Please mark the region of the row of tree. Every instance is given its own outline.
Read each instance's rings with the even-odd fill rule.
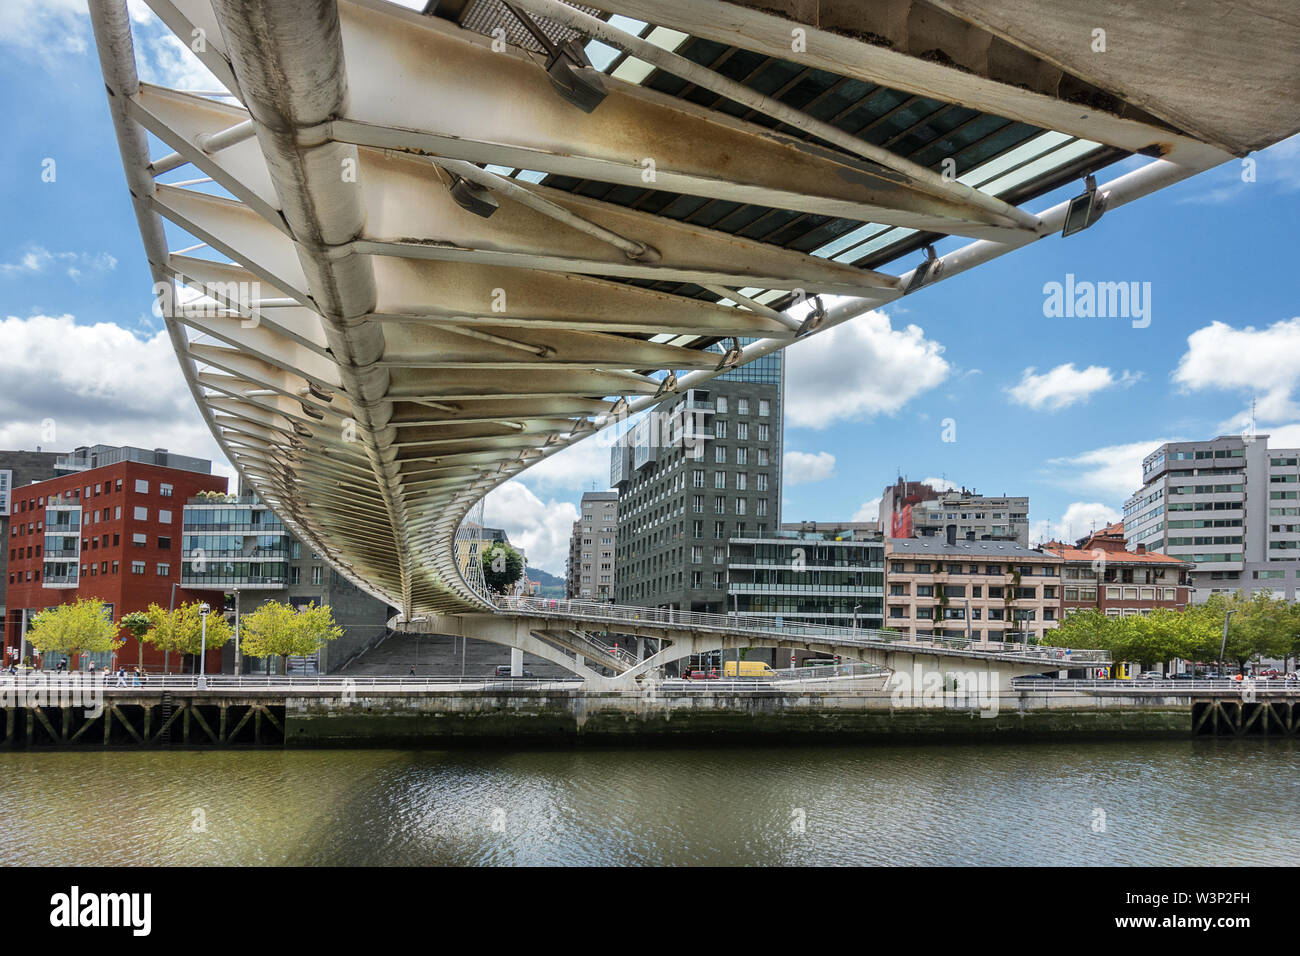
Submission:
[[[1264,589],[1247,598],[1240,591],[1233,595],[1213,594],[1205,603],[1181,610],[1157,609],[1148,614],[1113,618],[1094,610],[1073,612],[1056,628],[1045,633],[1041,642],[1054,646],[1107,650],[1115,661],[1139,662],[1144,668],[1153,668],[1176,658],[1200,662],[1219,661],[1225,617],[1230,621],[1222,660],[1234,663],[1240,672],[1248,661],[1266,657],[1284,660],[1300,656],[1300,604],[1292,604]]]
[[[221,613],[208,613],[205,632],[200,602],[192,602],[170,610],[153,603],[147,610],[128,613],[115,625],[106,604],[97,598],[88,598],[45,610],[32,619],[26,639],[41,653],[66,653],[74,662],[78,653],[116,652],[125,642],[118,636],[121,628],[128,630],[136,639],[164,652],[167,661],[172,653],[197,656],[205,645],[208,650],[222,647],[234,637],[234,629]],[[283,602],[269,601],[240,618],[240,650],[245,656],[257,658],[307,656],[343,634],[328,605],[309,605],[300,609]]]

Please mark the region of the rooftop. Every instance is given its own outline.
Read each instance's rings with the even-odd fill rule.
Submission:
[[[1037,549],[1031,549],[1012,541],[976,540],[959,540],[950,544],[943,537],[887,538],[887,551],[891,554],[943,555],[977,555],[989,557],[999,557],[1033,559],[1040,560],[1056,556]]]

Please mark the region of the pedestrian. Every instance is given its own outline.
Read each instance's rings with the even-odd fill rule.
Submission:
[[[126,686],[125,673],[125,668],[120,666],[117,675],[117,686],[123,687]]]
[[[137,666],[133,668],[133,686],[138,687],[141,685],[141,677],[140,668]]]
[[[61,658],[56,668],[56,672],[62,672],[67,670],[68,664],[67,657]]]
[[[413,676],[415,675],[415,665],[412,663],[410,666],[409,674]]]
[[[92,679],[95,673],[96,667],[95,661],[91,660],[88,667],[89,673]]]

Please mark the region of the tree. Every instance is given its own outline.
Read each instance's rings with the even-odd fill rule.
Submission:
[[[76,667],[78,652],[98,653],[115,651],[121,644],[107,607],[99,598],[88,598],[42,611],[32,619],[28,632],[28,641],[43,654],[48,652],[67,653],[72,667]]]
[[[206,630],[206,641],[204,637],[204,625],[200,602],[192,602],[168,611],[155,604],[151,604],[147,611],[151,624],[149,631],[144,635],[144,640],[159,649],[169,653],[173,651],[183,654],[198,655],[204,647],[208,649],[219,648],[232,638],[234,632],[221,613],[212,611],[207,615]]]
[[[242,618],[240,648],[245,655],[258,658],[281,657],[286,663],[289,656],[310,656],[326,643],[343,635],[343,629],[334,621],[331,608],[327,605],[318,606],[313,603],[299,610],[284,602],[268,601]]]
[[[128,630],[137,642],[139,649],[139,666],[143,671],[143,640],[144,636],[152,626],[152,622],[148,613],[144,611],[136,611],[124,615],[119,622],[120,626]]]
[[[512,585],[522,577],[524,569],[523,559],[515,549],[505,543],[495,543],[483,553],[482,560],[484,580],[489,589],[498,593],[506,593]]]

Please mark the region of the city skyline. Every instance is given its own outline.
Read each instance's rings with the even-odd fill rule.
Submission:
[[[1300,446],[1300,416],[1294,396],[1300,365],[1300,333],[1287,227],[1300,187],[1295,165],[1300,143],[1295,136],[1240,163],[1232,162],[1118,211],[1080,236],[1047,240],[789,348],[782,521],[868,519],[883,487],[901,475],[913,480],[940,479],[990,495],[1028,495],[1032,543],[1047,537],[1078,537],[1122,515],[1123,501],[1140,486],[1140,460],[1166,440],[1202,440],[1242,432],[1254,401],[1257,428],[1275,448]],[[96,442],[167,447],[213,459],[218,473],[234,476],[203,424],[180,375],[160,319],[151,313],[152,287],[126,194],[100,188],[120,175],[117,156],[96,146],[112,139],[85,13],[71,7],[17,5],[0,14],[3,75],[19,97],[9,156],[16,175],[5,180],[3,196],[17,224],[0,249],[0,324],[8,347],[0,358],[0,371],[14,386],[0,405],[0,447],[61,450]],[[581,492],[607,489],[607,444],[590,437],[492,493],[486,517],[526,548],[538,567],[560,574]],[[196,89],[210,81],[191,55],[141,9],[141,74]],[[1131,318],[1052,318],[1053,282],[1070,291],[1089,283],[1135,283]],[[1027,204],[1042,210],[1078,191],[1072,185]],[[1229,244],[1207,241],[1223,234],[1249,237]],[[1137,163],[1125,160],[1106,171],[1117,174]],[[937,245],[941,254],[960,244],[951,239]],[[1187,276],[1226,277],[1189,283]]]

